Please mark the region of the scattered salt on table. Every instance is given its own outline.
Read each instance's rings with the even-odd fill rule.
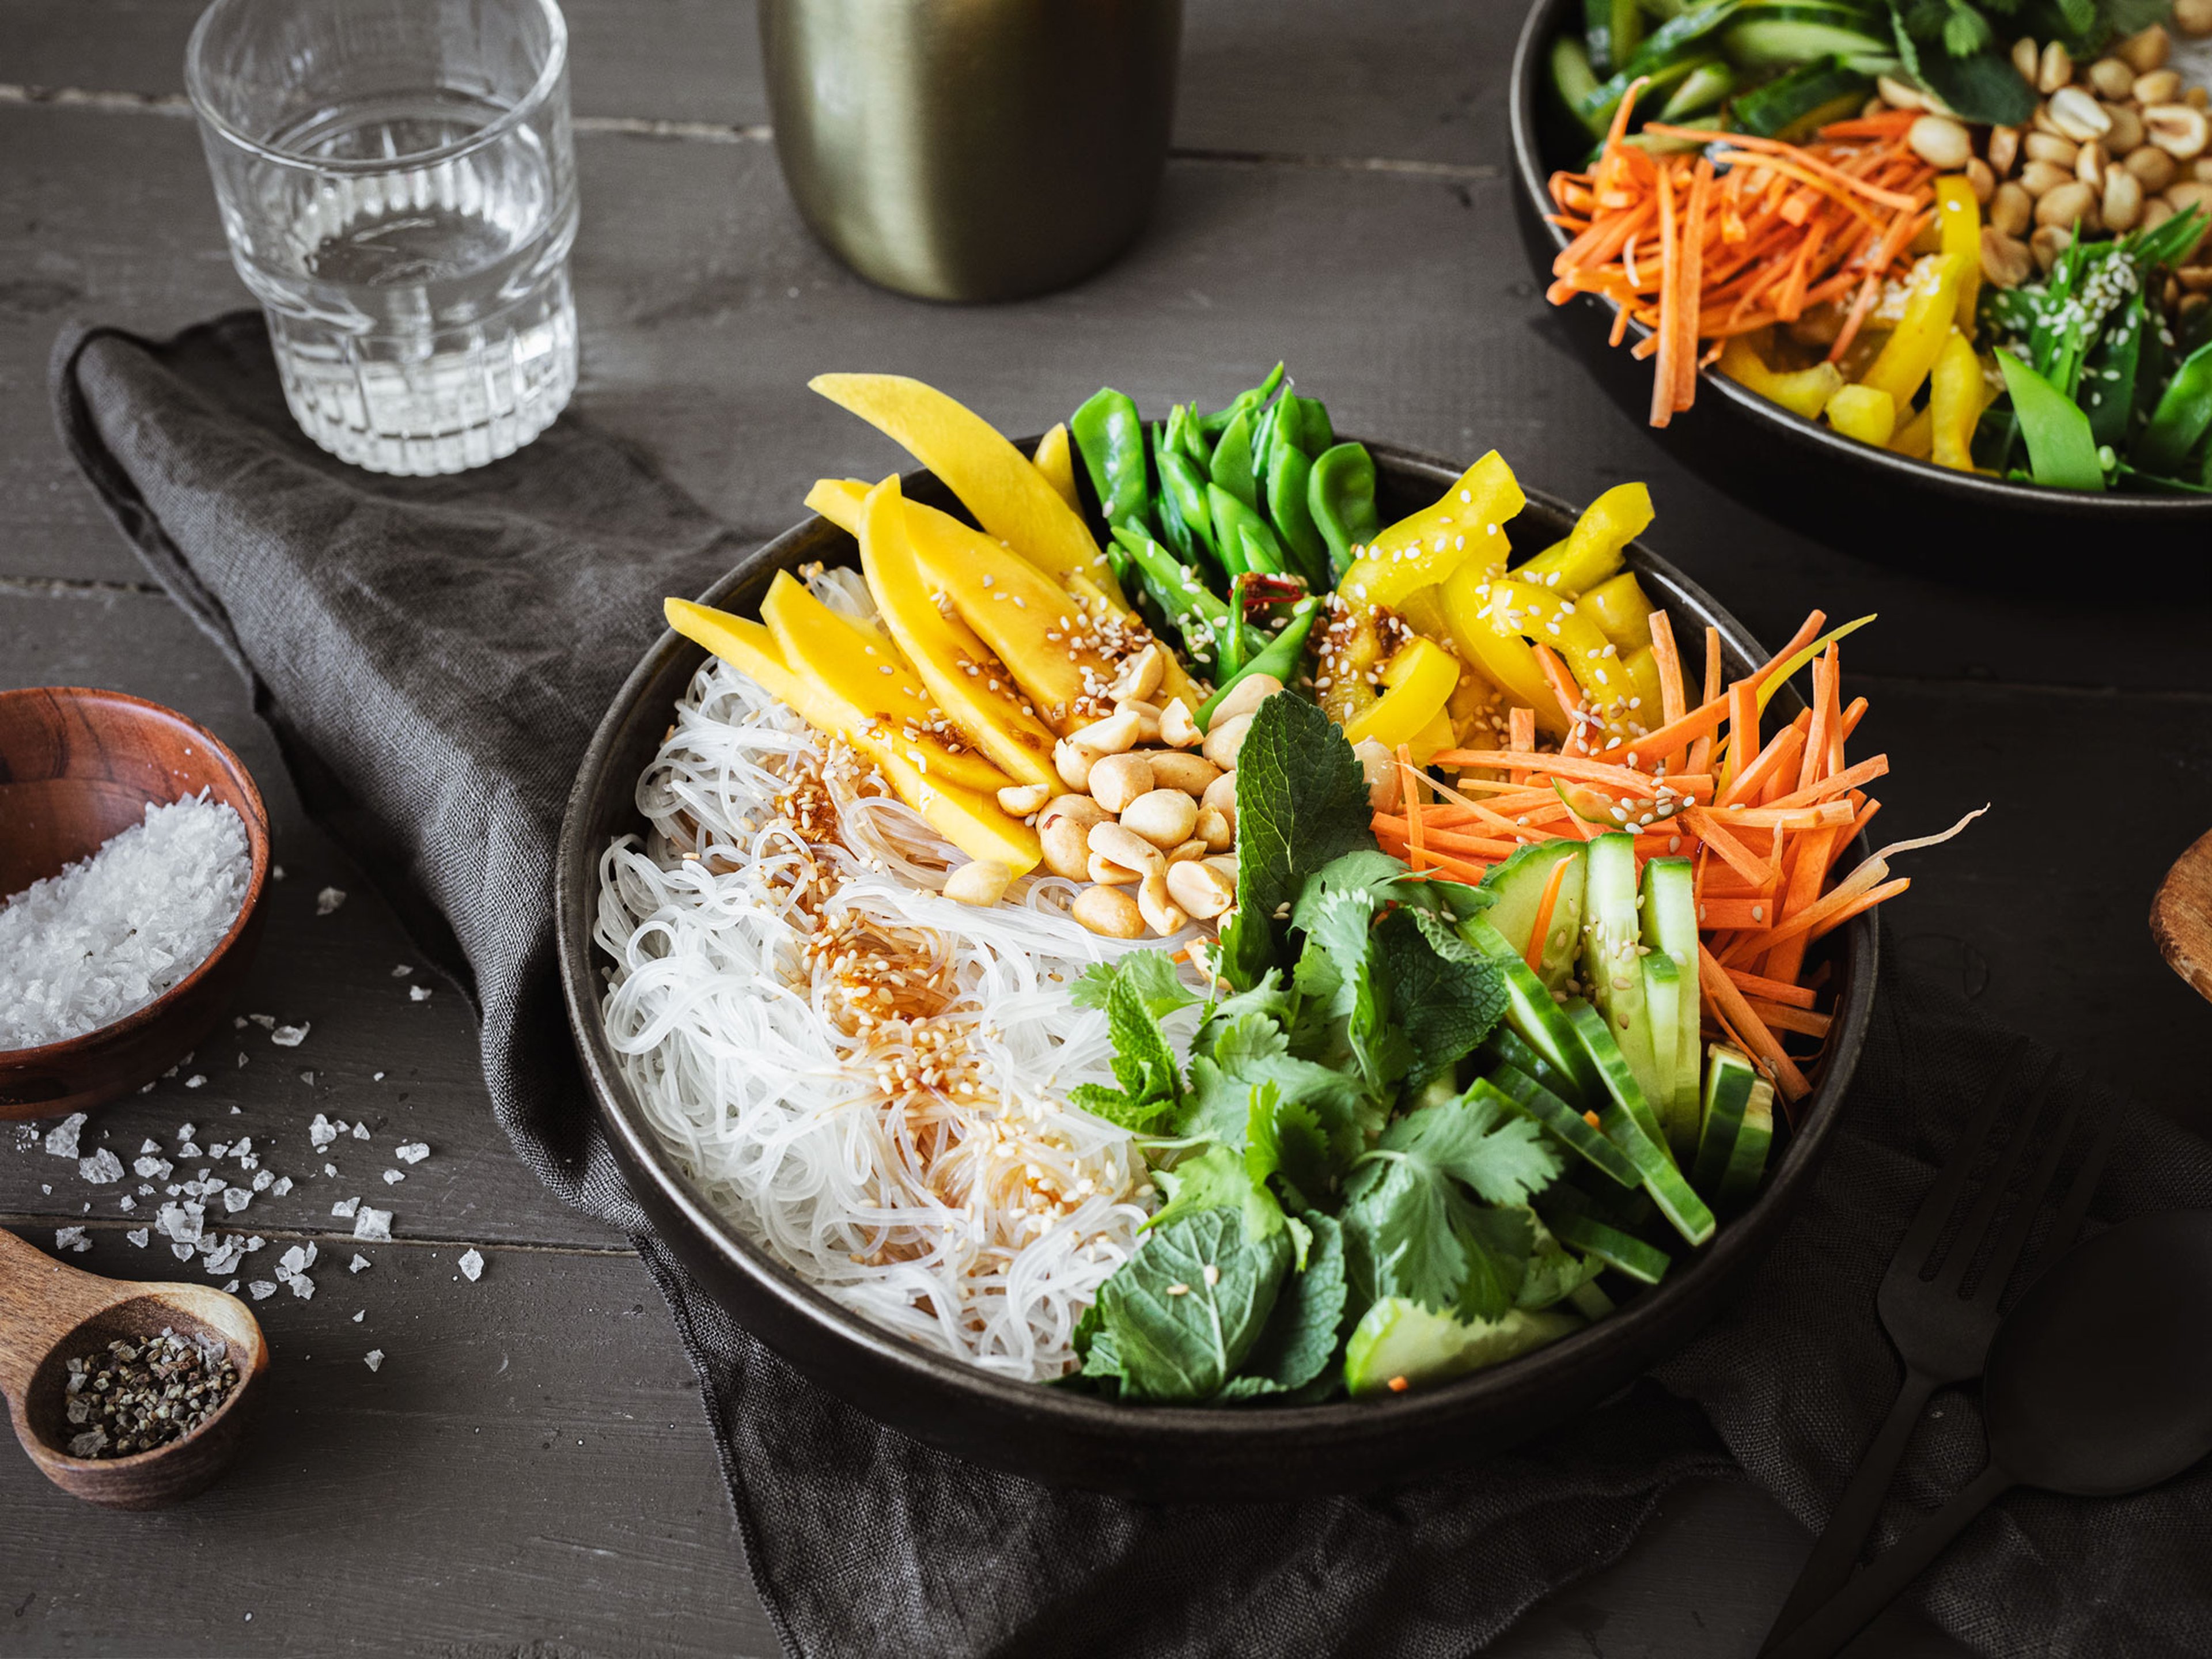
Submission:
[[[364,1362],[373,1372],[379,1370],[386,1355],[381,1349],[371,1350],[364,1358]]]
[[[429,1000],[433,994],[432,988],[417,984],[410,986],[409,990],[410,1001],[419,1003]]]
[[[391,1231],[392,1212],[362,1205],[356,1216],[354,1237],[357,1239],[371,1242],[389,1242],[392,1237]]]
[[[427,1144],[420,1141],[404,1144],[395,1149],[394,1155],[401,1162],[411,1164],[419,1163],[429,1156],[430,1149]]]
[[[298,1026],[284,1025],[276,1027],[271,1032],[271,1041],[274,1045],[285,1048],[298,1048],[311,1031],[311,1023],[303,1023]]]
[[[72,1226],[56,1230],[55,1243],[57,1250],[67,1250],[82,1253],[91,1249],[91,1243],[85,1228],[82,1226]]]
[[[82,1112],[70,1115],[46,1134],[43,1142],[46,1152],[51,1155],[70,1158],[79,1158],[79,1133],[87,1121],[87,1115]]]
[[[471,1248],[459,1257],[458,1264],[463,1276],[471,1282],[480,1279],[484,1266],[484,1259],[477,1249]]]
[[[0,902],[0,1051],[40,1046],[100,1029],[151,1003],[196,969],[226,934],[242,907],[252,870],[245,829],[235,811],[204,793],[165,805],[148,804],[143,821],[119,831],[93,854]]]
[[[372,1261],[357,1252],[352,1258],[349,1265],[349,1272],[356,1274],[372,1267]]]
[[[344,891],[333,886],[326,886],[319,891],[316,901],[316,914],[319,916],[326,916],[332,914],[343,905],[347,896]]]
[[[78,1168],[80,1178],[92,1184],[106,1185],[120,1179],[125,1173],[125,1167],[115,1153],[108,1148],[100,1148],[92,1155],[80,1159]]]

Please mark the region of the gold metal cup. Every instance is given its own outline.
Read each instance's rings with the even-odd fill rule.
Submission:
[[[1182,0],[761,0],[759,15],[778,154],[789,189],[811,229],[854,269],[873,283],[921,298],[959,301],[1006,301],[1051,290],[1089,275],[1121,251],[1145,222],[1164,169],[1172,113]]]

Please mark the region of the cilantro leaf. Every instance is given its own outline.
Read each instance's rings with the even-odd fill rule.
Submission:
[[[1155,1171],[1154,1180],[1168,1193],[1169,1201],[1146,1225],[1154,1231],[1188,1214],[1208,1209],[1226,1209],[1242,1215],[1247,1234],[1257,1240],[1284,1232],[1286,1222],[1280,1206],[1268,1190],[1252,1176],[1237,1153],[1227,1147],[1214,1145],[1195,1157],[1187,1157],[1171,1170]]]
[[[1090,1344],[1092,1357],[1109,1341],[1125,1398],[1190,1404],[1216,1395],[1251,1352],[1275,1306],[1292,1252],[1286,1229],[1257,1238],[1249,1235],[1238,1209],[1206,1207],[1179,1215],[1149,1232],[1133,1256],[1102,1286],[1097,1299],[1103,1328]]]
[[[1473,1209],[1432,1167],[1400,1158],[1363,1165],[1353,1176],[1342,1215],[1350,1272],[1361,1309],[1387,1295],[1407,1297],[1440,1312],[1455,1307],[1468,1275],[1468,1250],[1456,1222],[1460,1212]]]
[[[1255,1089],[1272,1085],[1284,1102],[1297,1103],[1314,1115],[1337,1166],[1346,1164],[1364,1148],[1358,1088],[1352,1079],[1334,1068],[1291,1054],[1283,1028],[1267,1013],[1254,1012],[1206,1030],[1194,1051],[1186,1106],[1176,1125],[1179,1134],[1208,1136],[1239,1150],[1248,1146]]]
[[[1255,1182],[1264,1182],[1272,1176],[1281,1178],[1291,1201],[1302,1207],[1328,1192],[1334,1174],[1328,1138],[1314,1108],[1304,1100],[1285,1100],[1278,1085],[1268,1081],[1250,1089],[1244,1156],[1245,1167]]]
[[[1292,694],[1277,693],[1259,706],[1238,754],[1237,777],[1238,903],[1235,921],[1222,934],[1221,970],[1235,987],[1248,988],[1282,959],[1285,925],[1275,915],[1297,900],[1309,875],[1347,852],[1373,848],[1371,809],[1360,764],[1340,727],[1322,710]]]
[[[1335,1352],[1347,1293],[1342,1228],[1332,1217],[1310,1212],[1303,1218],[1315,1237],[1305,1267],[1285,1280],[1272,1315],[1239,1373],[1223,1389],[1224,1398],[1238,1399],[1298,1389],[1320,1377]]]
[[[1531,1211],[1529,1214],[1534,1241],[1515,1304],[1526,1310],[1540,1310],[1560,1301],[1597,1276],[1603,1265],[1594,1258],[1584,1258],[1566,1249]]]
[[[1468,1271],[1459,1295],[1457,1311],[1462,1320],[1499,1320],[1516,1304],[1534,1245],[1534,1212],[1525,1207],[1468,1208],[1455,1212],[1468,1256]]]
[[[1393,1122],[1382,1136],[1380,1150],[1419,1163],[1467,1183],[1489,1204],[1522,1206],[1558,1176],[1563,1165],[1554,1146],[1534,1119],[1505,1112],[1494,1095],[1485,1092],[1466,1095],[1453,1102],[1412,1112]]]
[[[1433,916],[1419,911],[1398,911],[1389,916],[1376,931],[1377,973],[1390,989],[1395,1019],[1403,1029],[1412,1051],[1411,1068],[1417,1078],[1441,1074],[1486,1040],[1506,1006],[1505,971]]]

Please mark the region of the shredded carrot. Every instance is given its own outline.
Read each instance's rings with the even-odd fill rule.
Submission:
[[[1526,953],[1527,964],[1532,973],[1540,973],[1552,919],[1571,858],[1560,855],[1553,864],[1534,918]]]
[[[1760,1062],[1785,1100],[1793,1103],[1810,1093],[1810,1087],[1803,1075],[1715,957],[1701,943],[1699,955],[1700,988],[1713,1000],[1717,1012],[1725,1017],[1744,1041],[1749,1053]]]
[[[1419,793],[1419,776],[1411,763],[1409,744],[1401,744],[1397,746],[1396,759],[1401,781],[1401,803],[1407,815],[1409,855],[1407,861],[1411,868],[1417,872],[1423,868],[1425,848],[1422,802]]]
[[[1826,1037],[1831,1027],[1832,1018],[1829,1015],[1784,1005],[1777,1005],[1758,1000],[1747,1000],[1747,1004],[1760,1020],[1771,1030],[1822,1038]]]
[[[1809,1010],[1814,1006],[1815,994],[1811,989],[1796,984],[1730,969],[1726,970],[1732,981],[1748,996],[1767,1003],[1782,1004],[1796,1008]]]
[[[1532,647],[1547,684],[1571,728],[1565,752],[1571,754],[1586,751],[1588,724],[1583,715],[1583,697],[1579,687],[1555,651],[1540,643]]]

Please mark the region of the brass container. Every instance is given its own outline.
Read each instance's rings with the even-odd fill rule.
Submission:
[[[862,276],[916,297],[957,301],[1005,301],[1059,289],[1096,270],[1127,246],[1148,215],[1164,164],[1172,113],[1182,0],[761,0],[759,15],[778,154],[789,189],[810,228]]]

